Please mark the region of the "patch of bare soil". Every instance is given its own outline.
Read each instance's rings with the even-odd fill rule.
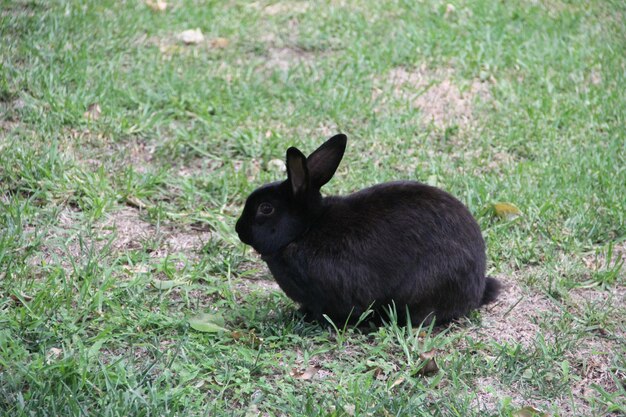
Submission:
[[[119,211],[111,214],[97,227],[105,235],[109,236],[113,233],[115,237],[112,243],[112,247],[113,251],[118,252],[142,248],[149,239],[158,239],[160,231],[154,226],[141,218],[138,210],[127,207]]]
[[[556,408],[562,416],[589,415],[589,400],[599,394],[592,387],[597,384],[608,392],[614,392],[618,389],[614,380],[616,370],[613,362],[619,345],[625,341],[623,328],[617,330],[615,336],[622,341],[602,336],[602,332],[596,333],[591,332],[570,352],[565,355],[576,378],[572,384],[572,397],[555,398],[551,403],[540,403],[528,404],[529,400],[513,387],[502,384],[497,377],[483,377],[476,380],[475,394],[477,406],[493,411],[504,397],[510,397],[517,406],[531,405],[539,409],[548,410]],[[537,337],[543,337],[549,344],[559,335],[547,334],[540,323],[563,316],[563,307],[544,296],[524,290],[515,280],[502,277],[498,277],[505,285],[497,302],[484,308],[482,327],[468,331],[474,339],[511,344],[519,344],[525,349],[535,349]],[[581,300],[626,303],[626,288],[619,286],[609,291],[582,289],[573,290],[569,293],[575,307]]]
[[[222,160],[218,160],[203,158],[197,158],[189,162],[184,163],[184,165],[180,166],[177,173],[178,176],[187,178],[188,177],[195,177],[199,175],[205,175],[214,171],[224,166],[224,162]]]
[[[133,166],[135,171],[140,172],[145,172],[149,166],[153,163],[153,157],[156,146],[143,141],[131,141],[133,142],[121,143],[118,147],[118,152],[122,155],[125,165]]]
[[[270,16],[274,16],[287,14],[291,15],[296,14],[300,14],[306,12],[309,8],[309,3],[301,1],[281,1],[267,6],[263,8],[263,13]]]
[[[534,344],[537,336],[541,331],[539,324],[541,317],[547,312],[557,309],[546,297],[526,291],[514,280],[501,277],[496,277],[503,283],[503,288],[496,302],[484,308],[482,326],[478,329],[474,329],[470,332],[481,339],[487,337],[491,340],[494,340],[501,344],[508,343],[518,343],[527,348]]]
[[[276,47],[272,46],[268,50],[264,67],[268,69],[275,70],[287,71],[291,68],[304,64],[311,63],[315,60],[317,54],[292,47],[294,46]]]
[[[565,2],[561,0],[531,0],[532,4],[542,7],[547,14],[553,18],[557,18],[565,12],[576,12],[580,10],[580,6],[575,2]]]
[[[0,118],[0,151],[4,141],[12,132],[20,126],[20,122],[17,116],[13,114],[15,110],[19,110],[25,106],[24,102],[20,97],[11,101],[7,102],[0,101],[0,114],[2,115]]]
[[[153,162],[156,145],[140,139],[135,139],[116,142],[100,133],[95,133],[87,129],[67,129],[61,141],[61,146],[64,154],[87,167],[97,168],[103,165],[120,168],[130,166],[137,172],[142,173],[147,171]]]
[[[262,70],[271,71],[279,70],[285,72],[300,65],[310,65],[320,56],[324,55],[324,51],[311,51],[305,50],[297,46],[298,20],[294,18],[289,21],[288,24],[290,34],[288,39],[283,41],[278,39],[272,34],[262,39],[267,49],[262,66]]]
[[[285,34],[279,35],[272,31],[260,37],[259,41],[264,45],[266,51],[263,55],[263,61],[259,69],[263,72],[269,72],[278,70],[284,72],[299,66],[312,64],[318,58],[327,54],[327,52],[319,50],[313,51],[304,49],[298,45],[299,31],[299,23],[298,12],[293,11],[288,14],[293,15],[286,24],[284,29]],[[287,4],[277,3],[265,9],[273,13],[283,14],[292,9]],[[298,6],[307,8],[309,6]]]
[[[215,52],[227,48],[232,41],[223,37],[207,38],[197,29],[193,29],[177,33],[172,33],[149,37],[145,34],[140,34],[134,39],[133,43],[138,46],[143,46],[145,45],[158,48],[164,60],[170,60],[177,56],[199,56],[197,54]]]
[[[621,342],[595,337],[585,339],[577,348],[575,352],[565,354],[569,362],[573,367],[574,373],[581,378],[572,384],[572,393],[574,398],[581,402],[581,408],[586,406],[588,401],[599,394],[592,386],[598,386],[610,393],[615,393],[618,389],[615,382],[615,377],[622,381],[626,381],[626,373],[616,369],[616,356],[620,350],[619,345],[625,343],[626,339],[622,338]]]
[[[603,290],[596,288],[575,288],[569,291],[569,296],[571,300],[571,304],[575,309],[580,309],[587,305],[593,306],[597,309],[601,309],[608,308],[610,304],[621,306],[626,306],[626,286],[620,285],[616,285]]]
[[[161,258],[173,253],[183,252],[189,255],[200,248],[206,242],[211,239],[212,235],[211,231],[193,229],[189,226],[179,228],[170,225],[157,227],[142,219],[138,210],[127,207],[108,216],[106,220],[97,227],[104,231],[109,230],[115,234],[112,246],[114,252],[120,252],[131,249],[139,249],[147,245],[154,248],[149,255],[154,258]]]
[[[51,228],[43,238],[43,245],[41,250],[31,258],[31,265],[36,266],[43,265],[58,264],[70,273],[72,266],[72,261],[79,263],[93,252],[100,252],[106,249],[114,256],[129,250],[136,250],[146,247],[152,258],[159,259],[175,253],[183,253],[189,258],[193,258],[195,253],[213,236],[209,230],[199,230],[187,225],[183,227],[177,227],[169,225],[158,227],[142,219],[140,211],[130,207],[126,207],[118,211],[110,214],[103,220],[86,229],[82,222],[81,213],[68,208],[62,210],[58,218],[58,226]]]
[[[19,122],[15,120],[0,119],[0,138],[7,136],[15,129],[19,126]]]
[[[239,267],[240,271],[246,274],[238,281],[240,281],[237,285],[239,292],[244,294],[259,289],[267,292],[280,291],[280,287],[278,285],[273,279],[271,274],[265,263],[258,258],[255,262],[246,262]]]
[[[599,271],[603,269],[610,268],[622,262],[626,265],[626,241],[622,241],[622,242],[615,244],[612,249],[611,255],[611,259],[607,259],[608,251],[590,253],[583,257],[583,262],[590,271]],[[626,276],[626,266],[623,267],[621,272],[622,276]]]
[[[26,17],[31,18],[35,16],[38,10],[43,9],[43,5],[39,4],[36,2],[12,2],[10,3],[4,4],[0,12],[0,17],[5,18]]]
[[[34,239],[36,235],[38,240],[42,242],[40,250],[29,259],[30,265],[36,268],[52,265],[60,266],[70,275],[75,265],[79,265],[82,259],[86,258],[89,254],[102,248],[106,243],[102,240],[95,240],[87,231],[79,229],[82,221],[82,215],[80,211],[72,207],[65,207],[58,214],[56,226],[51,227],[44,233],[40,232],[37,227],[30,225],[24,228],[25,235],[30,235]]]
[[[391,87],[391,93],[394,97],[409,100],[413,106],[421,111],[423,124],[431,123],[440,129],[456,125],[463,127],[468,127],[476,123],[477,118],[476,105],[478,101],[486,102],[492,100],[489,84],[475,79],[462,86],[453,79],[454,71],[450,68],[433,70],[423,66],[419,68],[410,70],[403,67],[394,68],[387,75],[382,86],[373,91],[373,99],[385,100],[384,93]]]

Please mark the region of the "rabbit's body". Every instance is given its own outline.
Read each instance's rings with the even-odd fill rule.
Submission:
[[[323,313],[340,322],[349,318],[356,319],[373,304],[374,308],[385,307],[393,302],[402,317],[408,306],[413,323],[419,323],[433,313],[439,323],[464,315],[479,306],[485,290],[485,252],[483,239],[477,224],[464,206],[452,196],[436,188],[415,182],[395,182],[377,185],[345,197],[327,197],[322,202],[323,210],[307,232],[289,244],[281,252],[263,257],[281,288],[291,298],[302,305],[303,310],[314,319],[321,319]],[[459,246],[458,241],[468,243]]]
[[[257,249],[283,291],[301,306],[308,318],[321,320],[324,314],[337,322],[356,319],[371,306],[376,312],[394,303],[401,321],[407,307],[414,324],[433,318],[440,323],[462,316],[481,305],[494,300],[499,286],[496,280],[485,277],[486,260],[484,242],[478,225],[466,207],[454,197],[440,189],[416,182],[395,182],[376,185],[344,197],[321,197],[319,190],[333,175],[345,149],[345,136],[339,135],[331,139],[306,159],[296,150],[289,150],[287,161],[289,179],[283,182],[270,184],[257,190],[249,197],[237,227],[240,238]]]

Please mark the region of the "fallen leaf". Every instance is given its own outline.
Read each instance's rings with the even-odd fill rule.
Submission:
[[[193,44],[197,44],[204,41],[204,36],[199,28],[196,29],[186,30],[182,32],[178,35],[178,39],[184,43],[188,45]]]
[[[450,18],[455,13],[456,9],[453,4],[447,4],[446,7],[444,15],[444,18]]]
[[[211,47],[218,49],[222,49],[226,48],[229,44],[229,40],[225,38],[221,37],[211,39],[210,43]]]
[[[435,360],[436,350],[434,349],[428,352],[420,353],[419,356],[422,362],[419,369],[417,370],[417,374],[427,376],[438,372],[439,368]]]
[[[405,378],[404,377],[400,377],[395,381],[393,383],[390,387],[390,389],[392,389],[397,386],[404,382],[405,380]]]
[[[24,305],[24,302],[28,302],[32,300],[32,297],[23,293],[19,292],[19,293],[10,295],[10,298],[17,303],[20,304]]]
[[[501,202],[493,204],[493,211],[496,216],[502,219],[507,220],[512,220],[522,215],[522,213],[514,204],[506,202]]]
[[[52,347],[54,348],[50,348],[46,355],[46,362],[47,364],[51,364],[54,360],[56,360],[60,358],[63,352],[62,349],[56,348]]]
[[[152,268],[150,265],[146,264],[136,264],[138,265],[126,266],[125,269],[127,273],[133,273],[137,274],[142,273],[146,273],[150,272]]]
[[[247,332],[235,331],[231,331],[231,337],[235,340],[247,344],[251,346],[256,347],[260,346],[263,342],[263,338],[257,336],[254,331]]]
[[[145,2],[148,7],[155,11],[165,11],[167,7],[167,2],[166,2],[162,0],[146,0]]]
[[[227,331],[224,327],[225,323],[223,317],[217,314],[203,313],[192,317],[188,320],[190,327],[197,331],[209,333],[215,333]]]
[[[347,404],[343,406],[343,408],[344,412],[350,416],[354,416],[355,414],[356,409],[355,405],[351,404]]]
[[[387,380],[388,377],[387,376],[383,369],[379,367],[376,367],[374,370],[374,375],[376,380],[383,381]]]
[[[549,414],[543,412],[531,406],[526,406],[511,414],[515,417],[549,417]]]
[[[101,114],[101,108],[99,104],[97,103],[93,103],[88,106],[87,111],[84,113],[84,117],[89,120],[98,120]]]
[[[152,279],[151,284],[157,289],[162,290],[166,290],[174,288],[178,286],[184,285],[186,283],[185,281],[173,280],[162,280]]]
[[[301,373],[300,371],[295,369],[290,372],[291,376],[297,379],[304,380],[308,380],[312,379],[319,370],[320,369],[314,366],[310,366],[303,371]]]
[[[134,207],[141,209],[145,209],[147,207],[145,203],[138,198],[134,196],[128,196],[126,199],[126,203],[131,206]]]

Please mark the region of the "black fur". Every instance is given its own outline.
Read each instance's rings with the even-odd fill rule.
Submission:
[[[346,146],[346,136],[341,134],[331,138],[307,158],[294,147],[287,151],[287,180],[266,185],[254,191],[248,198],[243,212],[235,228],[242,242],[253,246],[261,255],[280,286],[288,296],[301,305],[308,318],[320,321],[324,313],[336,322],[357,318],[371,306],[379,312],[393,303],[400,316],[408,308],[412,322],[416,324],[435,318],[437,323],[443,323],[466,314],[481,305],[496,300],[500,284],[493,278],[485,276],[486,263],[484,242],[478,225],[466,207],[454,197],[440,189],[416,182],[405,181],[380,184],[343,197],[322,197],[319,189],[331,179],[341,160]]]

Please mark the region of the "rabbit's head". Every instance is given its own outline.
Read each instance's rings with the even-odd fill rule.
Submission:
[[[248,197],[243,211],[235,227],[241,241],[251,246],[262,255],[270,255],[279,251],[307,231],[311,224],[322,212],[322,198],[319,189],[332,178],[344,154],[347,139],[345,135],[339,134],[329,139],[307,158],[296,147],[290,147],[286,154],[287,180],[280,182],[270,183],[257,189]]]

